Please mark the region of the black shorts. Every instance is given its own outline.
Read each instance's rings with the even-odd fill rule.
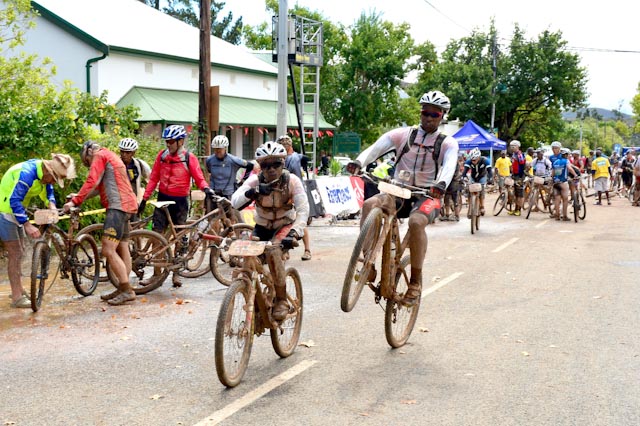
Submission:
[[[404,199],[396,198],[396,216],[399,218],[408,218],[413,213],[418,211],[427,216],[429,223],[434,223],[440,212],[441,206],[440,200],[426,197],[416,198],[418,197],[413,197],[410,199]]]
[[[255,224],[252,235],[259,238],[261,242],[262,241],[269,241],[278,242],[285,238],[289,231],[292,227],[292,224],[285,225],[277,229],[269,229],[263,226]]]
[[[159,193],[157,199],[159,201],[173,201],[176,203],[167,207],[174,225],[184,225],[187,220],[189,208],[188,197],[179,197],[171,196]],[[168,220],[165,213],[162,209],[156,208],[153,214],[153,231],[163,233],[168,226]]]
[[[104,224],[103,238],[106,238],[112,241],[119,242],[128,240],[130,232],[129,220],[131,219],[132,215],[123,211],[115,209],[107,209]]]

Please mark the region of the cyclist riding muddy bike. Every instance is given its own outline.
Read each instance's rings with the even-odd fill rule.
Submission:
[[[262,241],[271,241],[287,249],[293,248],[295,240],[300,239],[303,235],[309,214],[309,202],[302,181],[296,176],[283,169],[287,154],[285,149],[281,144],[269,141],[258,147],[256,151],[256,161],[260,164],[261,172],[255,175],[251,175],[233,195],[231,200],[234,208],[240,210],[254,200],[256,208],[254,218],[256,223],[252,234]],[[279,321],[283,320],[289,311],[289,305],[287,301],[284,263],[282,257],[282,251],[279,247],[267,253],[267,262],[275,282],[276,301],[273,310],[273,318]]]
[[[381,194],[365,200],[362,210],[361,226],[371,210],[378,207],[386,211],[397,209],[397,218],[408,218],[409,247],[411,255],[411,277],[403,302],[408,305],[414,304],[421,295],[422,268],[427,248],[427,238],[425,227],[439,216],[440,198],[451,181],[457,169],[458,145],[456,140],[439,132],[438,127],[444,115],[451,109],[450,99],[439,91],[431,91],[423,95],[420,100],[421,107],[421,121],[419,127],[404,127],[391,130],[380,137],[375,143],[360,154],[357,159],[346,166],[349,173],[357,173],[362,166],[369,164],[393,149],[397,160],[394,178],[403,180],[409,185],[426,188],[431,185],[431,194],[439,198],[415,198],[399,201],[397,205],[389,205],[394,200]],[[376,272],[374,268],[368,281],[374,281]]]

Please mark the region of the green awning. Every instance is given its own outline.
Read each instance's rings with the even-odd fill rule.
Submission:
[[[198,123],[198,92],[134,87],[117,102],[118,107],[132,105],[138,107],[140,111],[140,117],[136,121],[143,122],[188,123]],[[220,96],[220,125],[226,125],[260,127],[277,127],[277,102],[228,96]],[[297,120],[295,106],[290,104],[288,108],[288,128],[297,128]],[[320,116],[319,123],[319,129],[335,129],[335,126],[326,122],[324,117]]]

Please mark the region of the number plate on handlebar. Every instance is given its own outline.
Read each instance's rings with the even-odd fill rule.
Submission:
[[[476,193],[477,192],[481,192],[482,190],[482,184],[480,183],[471,183],[473,184],[469,184],[468,188],[470,192]]]
[[[38,225],[42,225],[58,223],[59,219],[58,211],[47,209],[39,209],[34,212],[34,222]]]
[[[407,199],[411,199],[411,191],[406,188],[402,188],[398,186],[381,181],[378,184],[378,188],[381,192],[389,194],[400,198]]]
[[[201,201],[205,199],[206,198],[206,194],[201,190],[192,190],[190,196],[191,194],[191,200],[194,201]]]
[[[231,244],[227,253],[232,256],[257,256],[261,254],[265,251],[266,241],[235,240]]]
[[[544,179],[544,178],[539,176],[535,176],[533,179],[534,184],[543,185],[545,180]]]

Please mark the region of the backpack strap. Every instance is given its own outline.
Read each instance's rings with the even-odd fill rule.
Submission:
[[[404,143],[397,158],[396,157],[395,165],[399,164],[401,158],[408,152],[410,148],[414,143],[418,131],[418,127],[414,126],[413,126],[410,133],[408,140]]]
[[[190,174],[192,177],[193,175],[190,169],[190,153],[188,149],[186,149],[184,154],[184,158],[179,162],[184,163],[184,166]],[[167,149],[165,149],[161,155],[161,161],[164,162],[166,161],[166,157],[170,154],[168,147]]]
[[[401,149],[396,160],[395,164],[397,165],[400,163],[400,159],[409,151],[411,146],[414,144],[418,131],[418,127],[414,126],[411,130],[408,140],[404,144]],[[435,176],[437,176],[439,167],[438,160],[440,154],[442,143],[446,139],[447,135],[440,132],[437,137],[434,145],[434,149],[432,153],[432,157],[436,166]]]
[[[443,134],[444,133],[439,133],[436,139],[434,146],[434,150],[432,153],[432,157],[434,161],[436,170],[435,171],[435,177],[438,177],[439,165],[438,161],[443,141],[446,139],[447,135]]]

